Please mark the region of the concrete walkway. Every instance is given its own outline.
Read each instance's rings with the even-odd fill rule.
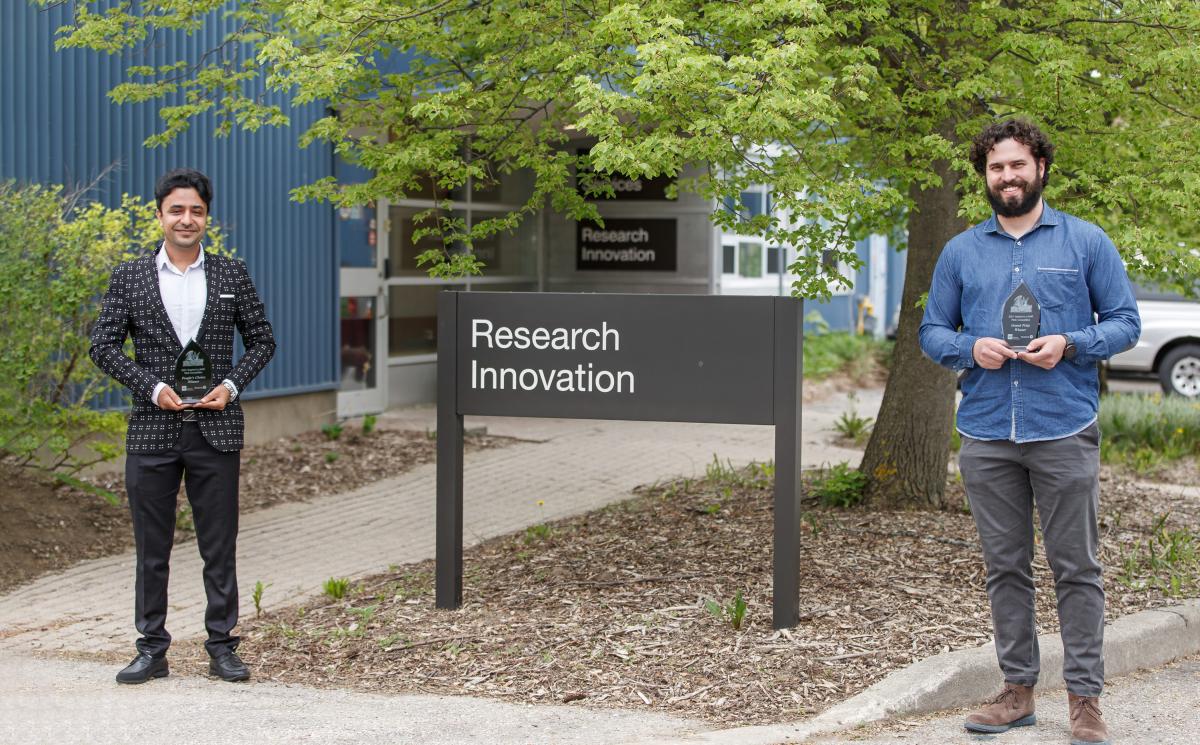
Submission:
[[[986,686],[994,664],[986,647],[922,661],[812,722],[717,731],[705,723],[652,713],[567,706],[529,706],[461,696],[379,695],[262,683],[232,685],[210,681],[197,670],[173,668],[171,677],[131,689],[113,684],[114,665],[69,659],[79,653],[130,653],[132,641],[131,555],[87,562],[0,598],[0,743],[121,743],[144,739],[168,745],[214,742],[266,745],[289,743],[575,743],[598,745],[801,743],[824,735],[822,742],[965,742],[960,713],[844,735],[821,734],[886,716],[901,717],[950,705],[946,691],[978,695],[981,671]],[[626,498],[634,486],[677,476],[701,476],[715,455],[736,465],[773,457],[773,432],[771,427],[525,419],[469,418],[467,425],[528,441],[465,456],[465,539],[470,544],[538,522],[583,512]],[[243,613],[252,612],[248,590],[259,580],[270,585],[263,604],[269,608],[291,604],[317,592],[326,578],[360,575],[433,556],[434,466],[430,464],[350,493],[270,509],[244,517],[239,545],[239,577],[243,591]],[[1200,725],[1193,702],[1200,696],[1200,663],[1194,659],[1141,678],[1114,682],[1104,705],[1123,743],[1194,742]],[[1200,651],[1200,608],[1163,621],[1163,612],[1132,623],[1115,672],[1137,669],[1139,654],[1153,648],[1152,664]],[[878,390],[860,392],[854,403],[839,395],[805,407],[803,462],[808,467],[858,460],[861,453],[832,446],[837,416],[852,406],[863,416],[874,416],[882,395]],[[203,594],[194,542],[175,549],[170,627],[178,640],[202,635]],[[1043,726],[1002,738],[1013,743],[1064,742],[1065,718],[1054,713],[1064,695],[1051,693],[1041,707]],[[382,423],[424,430],[435,427],[432,407],[389,412]]]

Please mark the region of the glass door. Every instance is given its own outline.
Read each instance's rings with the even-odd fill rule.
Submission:
[[[338,416],[342,418],[383,411],[387,405],[388,350],[384,255],[379,249],[379,225],[376,207],[372,206],[336,208],[335,218],[339,260],[339,369]]]

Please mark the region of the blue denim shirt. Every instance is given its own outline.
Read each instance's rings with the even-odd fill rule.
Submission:
[[[1142,326],[1130,282],[1114,244],[1099,227],[1046,206],[1036,227],[1017,240],[1003,231],[995,216],[948,241],[936,265],[920,331],[920,344],[927,357],[944,366],[967,371],[961,385],[963,395],[956,424],[960,433],[979,440],[1010,440],[1018,443],[1059,439],[1079,432],[1096,420],[1099,408],[1097,363],[1135,345]],[[1051,371],[1020,360],[1008,360],[997,371],[976,367],[972,347],[980,337],[1002,338],[1001,319],[1003,302],[1023,279],[1030,287],[1041,308],[1039,336],[1066,334],[1078,347],[1074,360],[1061,360]]]

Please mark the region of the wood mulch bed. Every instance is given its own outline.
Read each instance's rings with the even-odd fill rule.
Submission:
[[[801,621],[793,630],[771,629],[771,476],[760,467],[703,482],[681,481],[643,489],[630,500],[598,511],[491,540],[465,552],[464,605],[458,612],[434,609],[431,561],[421,562],[357,581],[341,600],[324,597],[244,623],[242,648],[258,679],[375,691],[481,695],[517,702],[641,708],[723,724],[761,724],[807,717],[857,693],[891,672],[939,652],[981,645],[991,637],[981,555],[971,517],[963,513],[837,511],[809,504],[803,519]],[[1108,618],[1198,595],[1195,526],[1200,524],[1200,504],[1171,493],[1138,489],[1106,470],[1103,483],[1102,556],[1107,568]],[[1038,619],[1043,633],[1057,630],[1052,579],[1040,548],[1034,567],[1039,580]],[[1146,542],[1166,536],[1192,543],[1192,559],[1152,570]],[[739,592],[748,606],[741,629],[734,629],[728,613],[711,605],[730,606]],[[1162,591],[1172,571],[1182,579],[1174,598]]]
[[[92,483],[115,494],[119,503],[113,506],[95,494],[64,486],[55,487],[24,472],[0,468],[0,592],[4,593],[49,572],[61,570],[81,561],[129,551],[133,546],[123,475],[116,473],[90,478]],[[435,460],[436,440],[422,432],[380,428],[364,434],[360,426],[347,426],[336,440],[320,432],[310,432],[243,449],[241,468],[240,505],[243,514],[287,502],[302,501],[355,489]],[[467,451],[504,446],[516,440],[473,431],[464,438]],[[185,489],[181,489],[176,542],[194,539]]]

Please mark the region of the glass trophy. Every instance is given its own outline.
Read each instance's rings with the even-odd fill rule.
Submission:
[[[1024,351],[1030,342],[1037,338],[1040,325],[1040,306],[1028,285],[1023,280],[1007,298],[1003,305],[1001,322],[1003,338],[1014,351]]]
[[[180,397],[184,405],[196,405],[213,387],[213,377],[211,360],[202,347],[193,338],[188,343],[176,360],[175,377],[176,392]]]

